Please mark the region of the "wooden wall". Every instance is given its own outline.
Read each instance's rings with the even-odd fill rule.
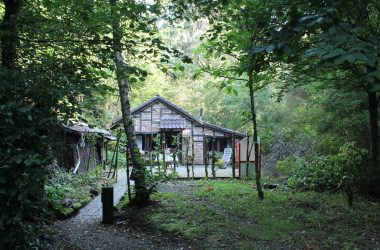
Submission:
[[[202,127],[201,124],[195,122],[189,119],[185,116],[177,112],[164,104],[160,103],[156,103],[137,113],[139,114],[134,115],[134,120],[135,130],[137,134],[156,134],[160,133],[160,127],[161,117],[164,115],[168,115],[179,118],[185,118],[185,129],[182,130],[182,144],[183,156],[182,160],[184,160],[184,156],[186,147],[185,141],[185,137],[192,137],[194,141],[195,155],[195,164],[204,164],[204,142],[203,140],[204,136],[213,136],[213,133],[217,137],[231,138],[230,134],[225,134],[218,131],[214,131],[211,129]],[[190,143],[189,154],[191,156],[191,145]]]

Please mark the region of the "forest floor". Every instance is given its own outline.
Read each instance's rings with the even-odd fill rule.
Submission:
[[[116,223],[112,225],[108,225],[102,224],[102,210],[101,196],[100,194],[84,207],[74,216],[66,220],[57,221],[46,229],[45,238],[42,249],[134,249],[177,249],[186,247],[182,242],[171,242],[157,234],[152,234],[148,231],[133,227],[125,227],[125,220],[116,214]],[[116,206],[127,190],[127,181],[125,169],[121,169],[118,173],[118,181],[114,185],[114,205]]]
[[[265,201],[258,200],[254,184],[250,182],[233,180],[201,180],[199,181],[177,181],[162,183],[157,193],[153,195],[153,204],[146,208],[137,210],[127,207],[118,214],[127,221],[123,227],[129,229],[132,224],[141,230],[150,230],[155,234],[162,234],[161,238],[166,238],[176,242],[183,242],[193,249],[303,249],[319,249],[323,248],[344,249],[380,249],[380,204],[357,198],[352,208],[348,207],[345,196],[341,194],[333,194],[310,192],[295,192],[283,187],[265,191]]]
[[[345,197],[341,194],[332,194],[309,192],[295,192],[280,186],[275,189],[265,191],[265,200],[261,201],[256,198],[255,185],[249,181],[227,180],[205,180],[193,181],[177,180],[159,184],[157,193],[152,196],[152,205],[142,209],[124,206],[125,201],[121,201],[118,206],[123,208],[116,212],[116,222],[112,225],[101,224],[100,209],[90,216],[85,216],[88,210],[84,210],[76,216],[68,220],[55,223],[52,227],[53,241],[46,249],[281,249],[340,248],[380,249],[380,204],[357,198],[352,208],[347,206]]]

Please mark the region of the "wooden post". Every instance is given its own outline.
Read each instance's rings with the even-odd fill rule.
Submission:
[[[236,138],[235,140],[236,135],[235,137],[235,132],[233,132],[232,136],[232,140],[231,144],[232,148],[232,174],[233,178],[237,177],[235,175],[236,159],[235,150],[236,150],[235,148],[235,144]]]
[[[194,180],[194,175],[195,159],[195,152],[194,143],[194,139],[192,136],[192,154],[191,158],[192,162],[192,177]]]
[[[212,156],[211,163],[212,171],[212,175],[214,179],[216,178],[215,169],[215,149],[214,151],[215,143],[215,131],[213,131],[212,144]]]
[[[152,163],[153,165],[152,155],[152,151],[148,152],[149,154],[149,158],[150,172],[153,177],[153,168]]]
[[[206,136],[204,134],[203,139],[204,155],[205,171],[205,177],[207,180],[208,176],[208,163],[209,165],[208,158],[208,140]]]
[[[189,137],[187,137],[185,138],[186,144],[185,160],[187,172],[187,177],[189,180],[190,176],[189,163],[189,157],[188,153],[190,144],[189,141]]]
[[[166,145],[165,145],[166,143],[165,134],[163,134],[162,145],[163,162],[164,175],[168,174],[167,173],[166,161],[165,150]]]
[[[246,178],[250,177],[249,176],[249,172],[248,174],[250,161],[249,145],[249,134],[247,134],[247,143],[246,148],[247,146],[246,151]]]
[[[113,187],[103,187],[102,190],[101,198],[102,204],[102,209],[103,223],[108,224],[112,224],[114,219],[113,212],[114,212],[113,205]]]
[[[105,148],[105,155],[104,159],[105,157],[103,168],[103,170],[106,170],[108,159],[108,140],[104,145],[106,146],[104,146]]]

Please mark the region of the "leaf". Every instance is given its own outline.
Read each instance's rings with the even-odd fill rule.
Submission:
[[[20,164],[23,160],[23,156],[21,155],[17,155],[14,160],[15,160],[16,164]]]
[[[29,111],[30,109],[28,107],[24,106],[17,108],[17,111],[22,112],[20,113],[25,113]]]
[[[257,46],[252,48],[248,51],[248,55],[252,55],[260,53],[266,50],[266,46]]]
[[[178,71],[179,70],[183,72],[185,69],[186,68],[182,65],[179,65],[178,67]]]
[[[339,56],[343,55],[345,52],[344,50],[340,48],[337,48],[332,51],[322,56],[322,60],[327,60],[332,59]]]
[[[351,63],[352,63],[359,61],[363,61],[365,62],[369,59],[362,53],[357,51],[357,52],[350,54],[346,57],[347,61]]]

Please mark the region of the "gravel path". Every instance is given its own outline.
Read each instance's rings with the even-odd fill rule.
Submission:
[[[159,236],[138,230],[128,226],[125,221],[119,221],[112,225],[105,225],[101,223],[101,197],[99,195],[85,207],[81,209],[79,213],[68,220],[55,222],[50,228],[52,238],[50,243],[44,249],[182,249],[187,248],[165,238],[160,238]],[[126,175],[123,171],[119,172],[118,181],[114,186],[114,204],[116,205],[120,199],[125,193],[127,189]]]

